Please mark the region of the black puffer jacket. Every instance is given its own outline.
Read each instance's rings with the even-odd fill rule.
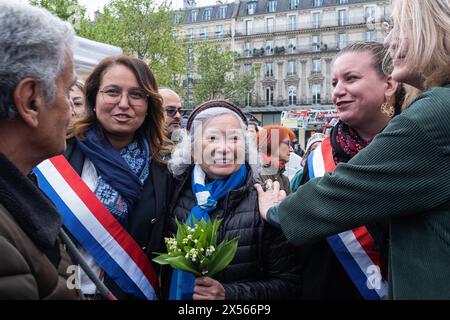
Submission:
[[[222,218],[223,221],[218,233],[218,244],[224,240],[239,237],[237,253],[233,261],[221,272],[213,276],[224,286],[227,300],[282,299],[288,299],[295,297],[300,285],[293,247],[287,242],[281,230],[273,227],[263,221],[260,217],[257,198],[257,192],[253,186],[255,181],[249,168],[245,185],[237,190],[232,191],[219,202],[217,208],[210,214],[211,218]],[[191,187],[191,177],[192,167],[176,183],[176,188],[172,202],[171,215],[169,230],[172,234],[176,233],[176,226],[174,217],[181,221],[185,221],[189,213],[196,203]]]

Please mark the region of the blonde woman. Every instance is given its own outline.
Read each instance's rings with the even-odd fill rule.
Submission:
[[[450,65],[450,0],[396,0],[392,17],[392,29],[385,42],[393,59],[394,69],[392,73],[394,80],[413,86],[420,94],[407,109],[391,121],[384,131],[347,163],[340,163],[332,173],[311,181],[298,189],[296,193],[277,206],[279,189],[275,182],[275,189],[264,192],[258,185],[260,214],[272,224],[279,224],[290,242],[299,245],[314,242],[359,226],[381,221],[388,221],[390,225],[389,280],[389,299],[450,299]],[[371,265],[358,265],[358,272],[370,273],[370,288],[376,292],[380,286],[381,277]]]

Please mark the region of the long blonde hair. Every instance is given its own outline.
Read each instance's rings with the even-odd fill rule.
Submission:
[[[393,28],[392,32],[398,39],[398,47],[391,46],[391,51],[397,56],[404,48],[408,48],[405,59],[405,63],[408,69],[417,71],[424,79],[424,89],[426,90],[434,86],[442,86],[450,82],[450,0],[395,0],[394,9],[392,15]],[[405,101],[405,105],[409,105],[422,91],[411,87],[406,88],[407,93]]]

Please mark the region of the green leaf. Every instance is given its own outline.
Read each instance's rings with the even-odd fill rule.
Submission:
[[[211,240],[209,245],[216,247],[217,241],[217,237],[218,231],[222,222],[222,219],[216,219],[212,225],[211,232]]]
[[[201,274],[196,268],[194,264],[190,261],[188,261],[184,256],[181,256],[177,257],[167,258],[168,263],[174,268],[177,269],[184,271],[190,272],[197,276],[200,276]]]
[[[160,254],[160,256],[154,258],[151,260],[161,265],[165,265],[169,264],[168,259],[171,258],[173,258],[168,254]]]
[[[225,241],[220,244],[214,253],[210,263],[208,267],[208,276],[211,276],[223,270],[233,260],[237,250],[238,238],[235,238],[229,241]]]

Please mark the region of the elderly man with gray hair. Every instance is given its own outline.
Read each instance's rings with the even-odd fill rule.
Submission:
[[[63,152],[66,147],[65,137],[70,118],[69,91],[75,81],[72,49],[75,37],[72,27],[44,10],[25,4],[0,0],[0,258],[0,299],[78,299],[78,293],[67,279],[70,259],[63,249],[58,236],[62,226],[59,214],[32,181],[31,170],[43,160]]]

